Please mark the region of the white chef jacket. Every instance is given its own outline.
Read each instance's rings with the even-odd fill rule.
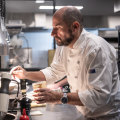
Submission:
[[[116,50],[108,43],[102,38],[88,32],[84,29],[83,30],[78,40],[74,44],[72,49],[68,47],[64,46],[59,46],[56,50],[56,52],[52,63],[51,66],[41,70],[44,74],[46,78],[47,81],[53,80],[54,81],[58,80],[67,75],[67,79],[71,87],[71,92],[75,92],[78,91],[78,94],[81,101],[84,105],[85,106],[77,106],[78,110],[84,115],[89,118],[99,117],[112,115],[120,112],[120,87],[116,57]]]

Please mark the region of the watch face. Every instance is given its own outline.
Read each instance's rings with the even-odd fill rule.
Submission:
[[[64,104],[66,104],[68,101],[67,97],[62,97],[61,102]]]

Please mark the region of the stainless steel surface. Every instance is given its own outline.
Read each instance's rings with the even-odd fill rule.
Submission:
[[[8,37],[8,33],[6,27],[5,29],[5,25],[2,18],[0,16],[0,55],[8,55],[9,51],[7,41]]]
[[[9,56],[7,55],[2,55],[1,57],[0,55],[1,61],[0,60],[1,68],[2,69],[8,68],[9,58]]]
[[[99,30],[98,33],[99,36],[106,38],[118,38],[118,31],[116,30]]]
[[[55,105],[51,104],[47,104],[46,109],[43,113],[43,116],[41,116],[43,120],[56,120],[57,117],[57,120],[77,120],[81,118],[83,120],[85,119],[81,113],[77,110],[75,106],[70,105],[66,104],[57,104]],[[32,118],[35,120],[34,117]]]
[[[6,78],[11,80],[11,74],[8,72],[2,72],[1,74],[1,78]]]
[[[35,107],[31,108],[31,113],[35,111],[39,111],[43,113],[42,115],[31,116],[32,119],[29,120],[88,120],[86,119],[85,119],[83,115],[79,112],[75,106],[67,104],[49,104],[47,103],[45,107]],[[17,117],[15,120],[19,120],[20,115],[20,111],[18,111],[17,114],[16,118]],[[29,86],[29,89],[26,91],[28,92],[32,91],[32,86]]]
[[[9,95],[8,94],[0,93],[0,112],[5,112],[6,114],[8,110],[9,100]]]
[[[4,71],[1,75],[0,84],[1,82],[0,87],[0,120],[2,120],[2,116],[3,118],[6,112],[7,114],[9,102],[9,84],[11,80],[9,79],[11,79],[11,75],[9,73],[5,72]]]
[[[7,112],[0,112],[0,120],[3,120],[4,116],[5,118],[6,113]]]
[[[30,120],[88,120],[86,119],[85,119],[81,113],[77,110],[75,106],[70,105],[66,104],[67,105],[63,104],[65,105],[61,104],[55,104],[57,105],[53,104],[47,104],[46,107],[36,107],[31,109],[31,111],[40,111],[44,114],[36,116],[31,116],[32,119]],[[19,115],[18,113],[17,120],[19,120],[20,113]]]

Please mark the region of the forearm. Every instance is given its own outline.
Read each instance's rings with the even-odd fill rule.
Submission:
[[[84,106],[80,99],[78,95],[78,93],[67,93],[68,103],[66,104],[76,105],[80,106]],[[63,97],[63,93],[59,93],[59,97],[57,95],[58,100],[59,98],[58,102],[59,103],[61,103],[61,98]]]
[[[82,102],[81,102],[79,97],[78,94],[79,93],[69,93],[67,94],[68,98],[68,104],[76,105],[81,106],[83,106]]]
[[[60,87],[68,83],[67,78],[66,78],[62,80],[54,84],[56,84],[56,86]]]
[[[47,88],[39,88],[41,89],[36,89],[34,92],[36,93],[32,96],[36,97],[33,99],[37,100],[37,103],[50,103],[57,104],[55,103],[61,104],[61,98],[63,97],[63,93],[61,92],[57,92]],[[83,106],[83,105],[79,98],[78,93],[67,93],[68,99],[68,104],[76,105]]]
[[[46,81],[44,74],[40,71],[35,71],[37,72],[26,72],[25,76],[25,80],[26,79],[34,81]]]
[[[42,72],[43,71],[39,71],[33,72],[27,71],[20,66],[15,66],[17,67],[12,68],[10,72],[10,73],[12,76],[14,80],[16,76],[17,78],[21,79],[26,79],[34,81],[46,81],[45,76]]]

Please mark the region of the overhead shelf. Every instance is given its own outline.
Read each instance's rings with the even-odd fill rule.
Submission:
[[[98,33],[98,35],[104,38],[118,38],[118,30],[109,30],[111,29],[107,30],[100,30],[99,28]]]

